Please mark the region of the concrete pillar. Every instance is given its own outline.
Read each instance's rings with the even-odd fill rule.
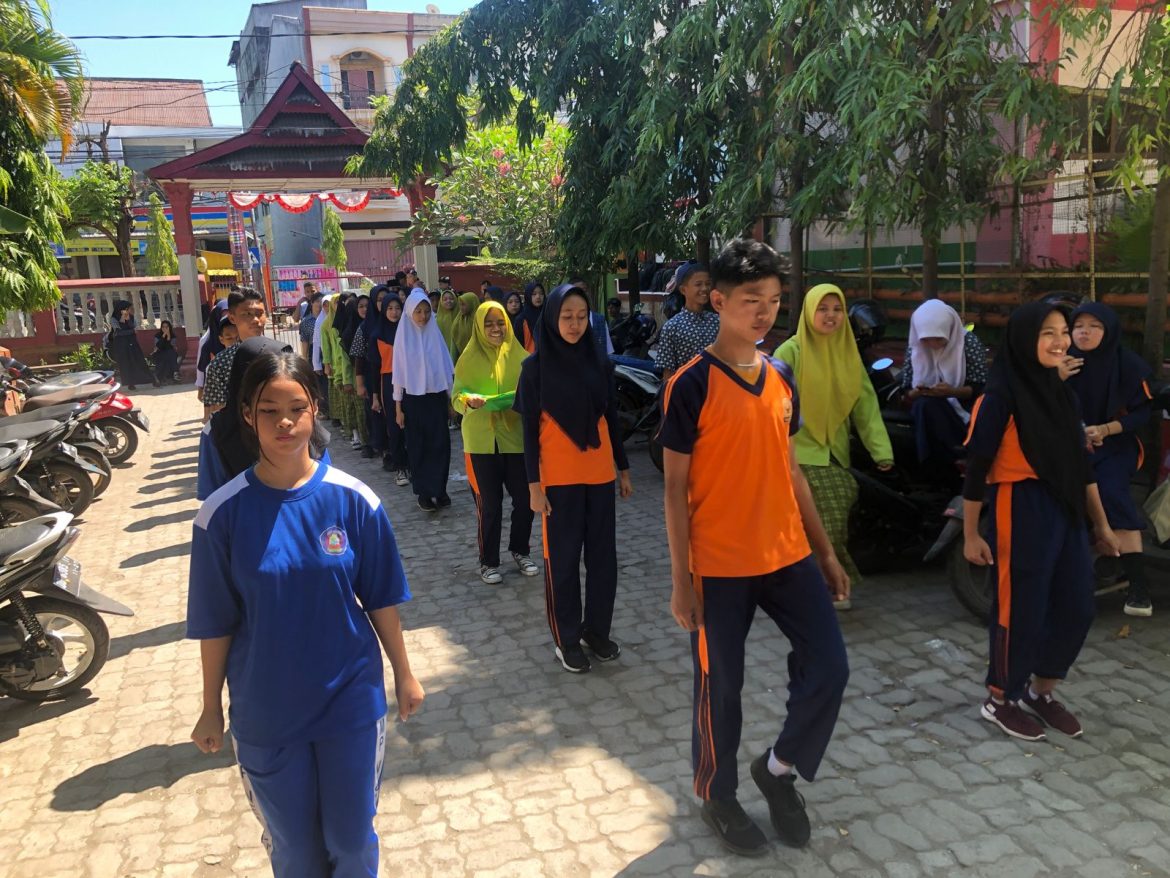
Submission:
[[[96,279],[101,278],[100,261],[98,256],[90,254],[85,257],[87,265],[87,271],[89,279]]]
[[[437,252],[437,246],[433,244],[423,244],[414,246],[413,251],[415,263],[415,269],[424,285],[430,290],[437,288],[439,275]]]
[[[189,338],[196,337],[201,333],[202,315],[200,292],[196,262],[196,253],[191,214],[191,209],[194,191],[186,182],[161,182],[162,187],[171,207],[179,269],[181,298],[185,328]]]

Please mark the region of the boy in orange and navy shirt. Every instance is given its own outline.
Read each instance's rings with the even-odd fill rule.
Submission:
[[[790,642],[787,718],[774,745],[751,764],[751,775],[768,802],[772,825],[783,842],[800,847],[809,841],[810,827],[802,796],[795,790],[795,772],[812,781],[832,735],[848,675],[846,652],[832,602],[849,596],[849,580],[832,550],[789,439],[800,427],[795,378],[786,364],[759,354],[755,344],[772,326],[780,306],[781,262],[770,246],[750,240],[732,240],[712,264],[711,305],[721,318],[717,341],[681,368],[667,385],[659,440],[665,449],[665,507],[672,568],[672,612],[679,625],[691,632],[694,672],[693,766],[695,791],[703,801],[701,816],[730,851],[751,856],[766,852],[766,837],[737,802],[737,754],[742,726],[741,693],[744,676],[745,641],[757,606],[770,616]]]

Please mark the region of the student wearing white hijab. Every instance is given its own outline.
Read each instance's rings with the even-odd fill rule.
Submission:
[[[900,382],[912,404],[919,460],[942,481],[958,481],[959,475],[954,466],[958,449],[963,442],[972,406],[982,391],[988,375],[987,350],[975,335],[964,328],[961,316],[950,305],[932,298],[917,308],[911,318],[908,351]]]
[[[428,512],[451,505],[451,500],[446,489],[450,465],[450,437],[448,422],[454,367],[448,347],[432,314],[431,305],[425,290],[417,287],[408,296],[395,340],[392,364],[392,377],[396,423],[406,431],[407,454],[410,466],[412,486],[420,508]]]
[[[320,416],[326,419],[330,417],[328,405],[330,378],[325,374],[322,357],[321,340],[321,334],[327,303],[333,298],[333,294],[326,294],[321,301],[321,311],[313,327],[311,346],[311,363],[317,378],[321,402],[320,407]]]

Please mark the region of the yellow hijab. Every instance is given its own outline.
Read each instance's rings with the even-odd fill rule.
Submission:
[[[450,309],[443,307],[443,301],[449,291],[444,291],[440,296],[440,301],[434,318],[449,348],[451,347],[451,331],[458,312],[458,297],[455,293],[451,292],[453,303]]]
[[[479,303],[479,298],[474,292],[462,293],[458,298],[455,314],[451,324],[449,340],[452,358],[456,362],[470,341],[474,333],[474,329],[480,321],[476,321],[476,310]],[[463,314],[459,308],[459,304],[467,304],[469,313]]]
[[[840,288],[832,284],[820,284],[807,291],[796,335],[798,354],[795,371],[798,388],[803,428],[822,445],[829,445],[840,426],[848,419],[860,395],[863,369],[851,325],[846,315],[842,325],[830,335],[819,333],[812,324],[817,307],[826,296],[836,295],[846,309],[845,298]]]
[[[454,384],[464,392],[488,398],[484,408],[489,412],[492,429],[496,428],[498,419],[507,419],[511,414],[511,408],[521,371],[522,364],[528,353],[517,340],[505,309],[496,301],[490,300],[480,305],[474,315],[474,334],[456,363]],[[496,347],[488,340],[484,326],[488,313],[497,309],[505,321],[505,337],[501,345]],[[469,410],[467,416],[473,416],[473,410]]]

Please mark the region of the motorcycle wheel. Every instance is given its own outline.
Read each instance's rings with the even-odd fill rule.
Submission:
[[[623,443],[633,436],[638,419],[640,407],[637,401],[626,391],[618,389],[615,396],[616,400],[616,407],[620,430]]]
[[[656,439],[651,438],[649,445],[649,451],[651,460],[660,473],[664,473],[664,454],[663,447]]]
[[[82,514],[94,500],[94,486],[87,472],[71,462],[63,460],[46,460],[42,465],[36,483],[36,490],[41,496],[75,516]]]
[[[125,463],[137,450],[139,440],[136,430],[132,424],[119,417],[109,417],[96,422],[105,434],[109,447],[107,458],[111,464]]]
[[[952,591],[960,604],[986,625],[992,609],[994,583],[991,567],[971,564],[964,556],[963,540],[959,538],[953,545],[948,560],[948,576]]]
[[[0,528],[11,526],[28,521],[45,513],[34,503],[19,496],[0,496]]]
[[[108,629],[99,615],[90,608],[48,597],[38,596],[25,599],[29,609],[37,618],[61,658],[62,663],[57,676],[33,684],[27,688],[17,688],[0,677],[0,692],[20,700],[36,702],[66,698],[83,688],[103,667],[108,657],[110,640]],[[18,619],[15,608],[8,606],[3,610],[3,618],[10,622]]]
[[[108,460],[105,455],[93,448],[77,447],[78,454],[85,462],[102,470],[102,475],[91,475],[94,486],[94,496],[99,498],[109,486],[112,480],[112,470]]]

